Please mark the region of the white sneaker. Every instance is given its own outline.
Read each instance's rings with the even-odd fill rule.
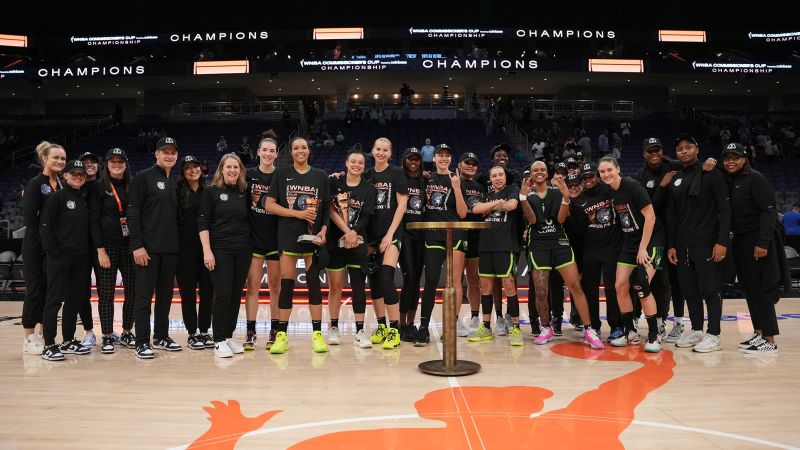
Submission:
[[[495,330],[495,335],[498,336],[506,336],[507,334],[507,328],[504,317],[496,317]]]
[[[510,334],[512,330],[514,327],[512,318],[510,314],[506,313],[504,316],[504,320],[507,334]]]
[[[215,342],[214,347],[214,351],[215,357],[222,358],[229,358],[233,356],[233,352],[229,345],[227,341],[221,341],[219,342]],[[243,353],[243,348],[242,351]]]
[[[23,344],[23,353],[30,354],[43,355],[44,346],[36,333],[25,336]]]
[[[476,331],[480,326],[482,323],[479,317],[472,317],[470,320],[468,327],[469,332],[472,333]]]
[[[339,345],[340,343],[340,334],[338,328],[339,327],[330,327],[328,331],[328,335],[327,342],[328,345]]]
[[[96,340],[97,340],[96,336],[93,331],[87,331],[81,344],[84,347],[91,349],[96,345]]]
[[[358,347],[363,348],[371,348],[372,344],[369,337],[365,333],[363,329],[357,332],[355,336],[355,342]]]
[[[628,345],[634,346],[639,345],[640,341],[640,336],[637,331],[631,330],[628,333],[610,341],[610,345],[614,347],[624,347]]]
[[[456,324],[456,335],[459,337],[467,337],[469,334],[469,330],[464,326],[463,321],[458,318]]]
[[[763,340],[760,334],[754,332],[744,341],[740,342],[737,346],[741,349],[747,349],[753,346],[757,346],[761,344]]]
[[[678,341],[682,335],[684,331],[684,324],[679,321],[679,318],[676,318],[676,320],[667,336],[663,340],[664,342],[669,343],[674,343]]]
[[[661,335],[657,335],[652,341],[648,338],[647,342],[645,343],[644,348],[645,352],[652,353],[657,353],[661,351],[661,342],[662,340]]]
[[[706,333],[705,336],[701,342],[694,346],[693,351],[701,353],[709,353],[715,351],[721,350],[720,337],[712,335]]]
[[[690,331],[692,332],[682,334],[680,338],[675,342],[676,347],[685,348],[693,347],[701,342],[705,338],[705,334],[702,330]]]
[[[657,319],[657,327],[659,336],[661,340],[664,340],[667,336],[666,325],[663,318],[659,317]]]
[[[225,341],[230,350],[233,354],[239,354],[244,353],[244,350],[243,345],[237,342],[232,338],[229,338]]]

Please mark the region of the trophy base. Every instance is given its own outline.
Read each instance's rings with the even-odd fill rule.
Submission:
[[[340,238],[338,241],[338,248],[344,248],[345,246],[344,238]],[[357,240],[357,244],[361,246],[364,242],[364,240],[359,236]]]
[[[317,235],[311,234],[305,234],[298,237],[297,242],[299,243],[303,243],[314,244],[319,241],[319,237]]]

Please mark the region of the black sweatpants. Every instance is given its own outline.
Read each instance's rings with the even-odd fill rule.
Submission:
[[[134,318],[135,266],[132,255],[125,246],[109,246],[104,248],[110,260],[110,267],[106,269],[99,266],[99,262],[95,265],[96,270],[97,288],[99,300],[98,307],[102,334],[107,335],[113,333],[114,309],[114,302],[117,272],[121,272],[124,289],[124,300],[122,314],[122,330],[129,330],[133,329]]]
[[[135,265],[135,324],[136,346],[150,342],[151,331],[150,327],[151,305],[154,293],[155,295],[154,326],[153,339],[163,339],[168,337],[169,315],[172,299],[175,274],[179,259],[179,255],[174,253],[149,253],[150,259],[146,267]]]
[[[615,288],[616,272],[617,266],[615,257],[605,260],[592,256],[585,256],[582,265],[582,273],[581,284],[587,299],[591,320],[592,327],[596,330],[600,330],[601,324],[599,317],[599,287],[602,281],[604,288],[606,300],[606,309],[607,323],[611,329],[623,327]]]
[[[184,250],[181,254],[181,262],[176,269],[176,277],[181,299],[182,316],[186,330],[191,334],[197,333],[199,328],[200,333],[206,334],[211,326],[212,308],[214,292],[211,276],[204,264],[202,253],[198,253],[191,250]],[[200,300],[198,308],[197,301],[198,292]]]
[[[400,266],[403,276],[403,286],[401,292],[399,307],[400,313],[402,315],[410,311],[416,312],[420,296],[420,283],[424,265],[425,251],[424,239],[413,239],[409,238],[404,235],[401,247],[400,260]]]
[[[753,255],[755,245],[758,239],[758,231],[735,236],[732,243],[733,256],[737,275],[745,290],[747,304],[754,329],[761,330],[763,336],[773,336],[779,334],[778,326],[774,304],[780,297],[779,285],[781,273],[776,252],[784,249],[778,250],[774,240],[769,246],[767,256],[756,261]]]
[[[47,256],[47,263],[48,267],[47,278],[48,287],[43,315],[43,332],[45,345],[54,345],[57,332],[58,313],[63,301],[64,306],[62,314],[62,337],[64,342],[73,341],[75,333],[78,309],[82,300],[82,296],[85,288],[80,280],[86,273],[86,266],[91,267],[88,256],[77,257],[69,255],[64,255],[57,258]]]
[[[93,323],[91,303],[91,277],[93,268],[93,264],[89,264],[84,274],[80,278],[83,283],[84,289],[78,307],[78,313],[84,330],[89,331],[93,330]]]
[[[243,288],[246,282],[251,260],[251,253],[249,249],[243,250],[212,249],[216,262],[214,270],[210,274],[214,289],[213,312],[213,337],[215,342],[220,342],[232,337],[237,323]]]
[[[678,279],[687,303],[693,331],[702,331],[704,318],[703,305],[704,299],[708,312],[708,324],[707,333],[719,336],[722,307],[721,291],[722,287],[722,265],[713,261],[712,256],[712,246],[679,246],[676,248],[678,263]]]
[[[682,292],[680,288],[680,284],[678,280],[677,267],[671,264],[667,260],[665,270],[668,271],[673,311],[674,317],[684,317],[684,310],[685,300]]]
[[[24,277],[26,288],[26,292],[23,304],[22,315],[22,327],[28,329],[34,328],[36,324],[43,323],[43,314],[45,302],[47,280],[46,271],[46,259],[43,254],[41,246],[29,242],[27,237],[22,245],[23,267]]]

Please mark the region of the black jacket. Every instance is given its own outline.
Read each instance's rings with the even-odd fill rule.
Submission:
[[[105,248],[109,246],[127,247],[129,243],[129,238],[123,235],[120,219],[126,216],[128,204],[128,192],[122,180],[112,180],[116,193],[119,198],[119,205],[112,189],[107,189],[101,181],[97,181],[87,188],[86,198],[89,211],[89,224],[92,242],[95,248]],[[120,205],[123,209],[120,214]]]
[[[683,168],[675,175],[670,186],[667,216],[667,248],[673,248],[679,245],[694,246],[712,246],[717,243],[728,247],[730,240],[731,212],[728,186],[722,171],[717,169],[704,173],[700,163],[696,161],[692,165]]]
[[[27,183],[24,192],[21,204],[23,212],[24,224],[26,227],[25,237],[23,243],[26,246],[30,246],[43,254],[41,237],[39,232],[40,226],[40,220],[46,200],[55,192],[62,188],[62,181],[51,185],[50,178],[40,173]]]
[[[177,222],[177,198],[174,185],[161,167],[155,165],[138,173],[129,190],[129,203],[127,211],[130,234],[130,242],[129,247],[131,251],[144,247],[148,252],[159,253],[179,253]]]
[[[777,221],[774,192],[772,186],[761,173],[751,169],[746,175],[741,171],[734,174],[728,174],[728,180],[730,184],[730,189],[732,217],[731,231],[736,235],[754,232],[758,232],[757,246],[768,250]]]
[[[682,167],[679,162],[663,157],[662,163],[657,170],[654,170],[647,165],[640,170],[634,177],[647,191],[651,198],[656,216],[662,221],[666,220],[667,204],[667,194],[670,186],[664,187],[660,186],[661,181],[665,174],[671,171],[680,171]]]
[[[48,256],[56,258],[65,258],[89,255],[89,218],[87,205],[80,191],[66,186],[65,188],[53,194],[45,205],[41,218],[40,230],[44,251]]]

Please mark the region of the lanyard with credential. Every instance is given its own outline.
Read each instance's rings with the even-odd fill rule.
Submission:
[[[52,180],[48,180],[48,182],[52,190],[55,192],[55,191],[63,189],[63,187],[60,178],[57,177],[56,180],[56,184],[54,184],[53,185]],[[56,186],[58,186],[58,189],[56,189]]]
[[[122,204],[115,188],[113,184],[111,186],[112,192],[118,206],[118,210],[120,214],[120,223],[123,237],[127,237],[129,234],[129,230],[127,224],[127,218],[123,216],[123,209]]]

